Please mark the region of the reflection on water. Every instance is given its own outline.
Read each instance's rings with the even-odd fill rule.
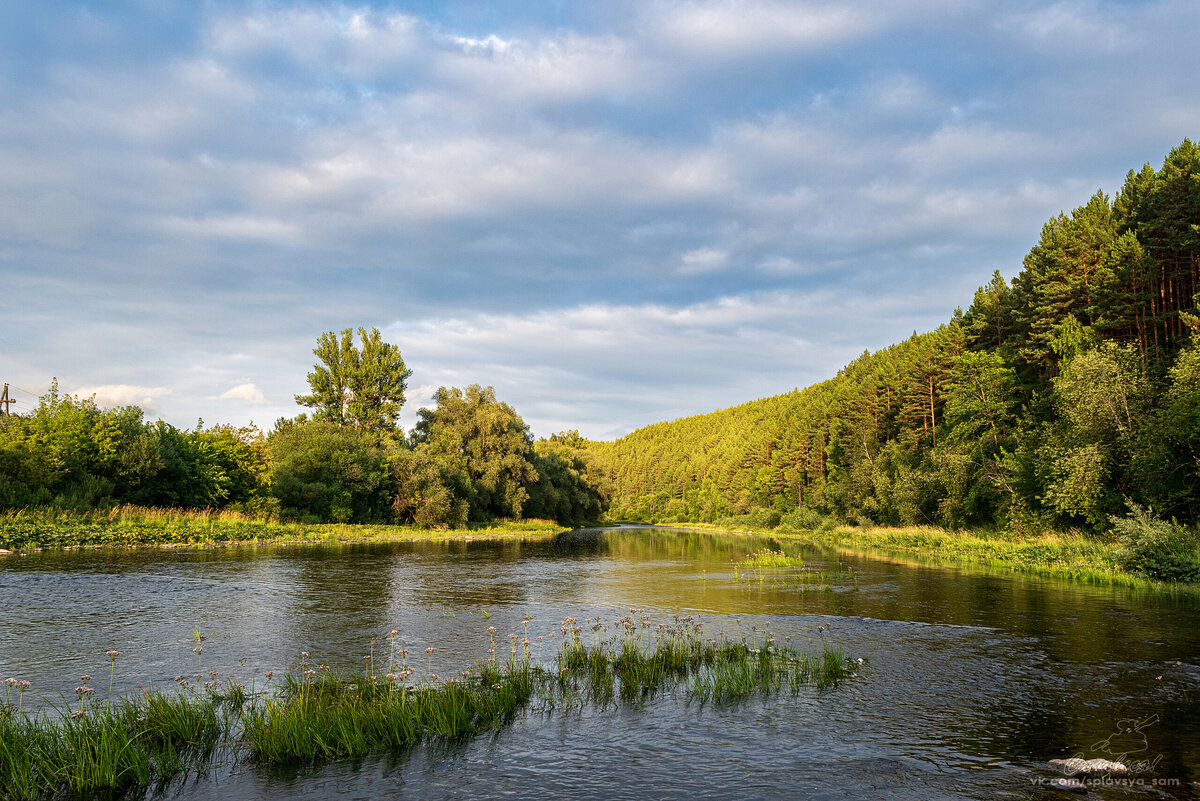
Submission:
[[[530,714],[499,734],[456,744],[435,744],[362,762],[280,772],[236,764],[167,791],[178,798],[372,798],[403,793],[425,798],[556,795],[584,798],[787,797],[1038,798],[1046,760],[1093,749],[1121,731],[1121,721],[1158,718],[1145,729],[1145,760],[1159,759],[1152,777],[1178,780],[1171,797],[1193,797],[1200,772],[1200,607],[1195,600],[986,572],[891,563],[797,548],[773,540],[662,529],[574,531],[550,543],[499,542],[54,552],[0,558],[0,674],[33,680],[34,694],[53,702],[69,695],[82,673],[107,674],[106,649],[123,651],[116,664],[119,692],[134,692],[140,683],[170,686],[171,677],[197,669],[190,634],[198,626],[206,637],[203,667],[261,682],[262,671],[284,669],[306,649],[319,661],[355,669],[370,650],[385,659],[388,630],[415,655],[435,646],[433,659],[418,666],[444,674],[485,657],[488,625],[514,632],[530,617],[530,635],[551,633],[564,616],[617,618],[634,605],[659,616],[701,614],[710,630],[766,628],[797,643],[832,641],[870,662],[860,678],[832,691],[702,708],[679,699],[659,699],[640,709],[590,709]],[[765,547],[802,555],[809,570],[853,570],[855,584],[816,592],[788,581],[734,579],[733,563]],[[1107,788],[1105,797],[1146,797],[1146,792]]]

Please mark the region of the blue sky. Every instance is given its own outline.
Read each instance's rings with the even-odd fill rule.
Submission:
[[[0,379],[14,385],[23,408],[57,376],[64,391],[95,395],[101,404],[136,403],[175,425],[253,421],[263,427],[294,413],[320,332],[375,325],[400,347],[413,373],[403,423],[442,385],[492,384],[541,436],[569,427],[605,439],[645,424],[723,407],[820,381],[853,357],[943,323],[996,270],[1013,277],[1047,217],[1119,188],[1128,169],[1160,161],[1183,137],[1200,137],[1200,64],[1195,45],[1200,6],[1190,0],[1037,3],[930,0],[370,3],[154,2],[29,3],[0,0]]]

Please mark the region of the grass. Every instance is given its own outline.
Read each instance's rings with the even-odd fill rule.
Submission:
[[[945,564],[982,565],[1003,570],[1103,585],[1115,585],[1147,590],[1188,591],[1200,590],[1200,585],[1157,581],[1127,570],[1121,565],[1122,545],[1117,540],[1087,536],[1079,532],[1046,532],[1038,534],[1020,534],[1002,531],[949,531],[934,527],[828,527],[811,530],[795,530],[782,527],[771,529],[737,528],[737,532],[759,534],[780,541],[830,547],[847,554],[892,558],[900,554],[911,554]],[[734,529],[704,524],[689,524],[690,527],[730,532]]]
[[[102,791],[117,791],[133,787],[165,782],[202,765],[228,731],[228,721],[218,712],[219,700],[216,696],[199,697],[182,692],[176,695],[148,693],[140,698],[110,703],[88,703],[81,700],[75,710],[45,711],[26,716],[10,709],[0,714],[0,797],[8,799],[31,799],[44,795],[63,794],[88,795]]]
[[[461,529],[433,530],[407,526],[364,524],[323,524],[291,523],[257,519],[235,512],[220,510],[191,510],[136,507],[125,505],[106,510],[84,511],[61,511],[48,508],[34,508],[13,510],[0,514],[0,549],[8,551],[47,548],[262,544],[432,541],[482,539],[525,539],[548,538],[568,529],[552,521],[536,520],[497,521]]]
[[[803,558],[786,554],[781,550],[765,549],[736,561],[733,568],[733,578],[737,581],[776,585],[781,584],[798,589],[818,591],[831,591],[836,587],[847,587],[858,588],[857,578],[849,568],[818,571],[804,568]]]
[[[781,550],[777,551],[765,549],[737,561],[736,566],[743,569],[754,568],[768,568],[803,567],[803,560],[798,556],[787,555]]]
[[[701,703],[733,702],[753,695],[830,688],[856,673],[863,660],[848,661],[839,647],[827,646],[818,654],[801,653],[754,629],[753,638],[704,637],[702,626],[688,616],[660,625],[635,609],[609,627],[596,618],[583,623],[568,617],[553,638],[558,650],[547,665],[533,659],[527,632],[509,635],[509,653],[503,658],[497,654],[495,628],[488,628],[493,643],[486,662],[445,680],[433,674],[413,683],[406,650],[395,650],[395,631],[391,635],[386,675],[374,675],[373,657],[360,675],[341,674],[311,664],[303,652],[299,666],[278,678],[268,672],[266,688],[249,690],[235,679],[199,686],[180,676],[176,692],[144,691],[134,698],[100,701],[84,682],[73,705],[25,713],[9,698],[0,710],[0,798],[34,799],[67,795],[84,796],[154,785],[161,787],[180,775],[206,770],[220,754],[262,765],[306,764],[404,748],[431,739],[452,740],[501,729],[537,703],[545,710],[580,704],[641,703],[652,697],[670,694]],[[15,679],[8,682],[9,697],[16,689],[18,702],[28,685]]]

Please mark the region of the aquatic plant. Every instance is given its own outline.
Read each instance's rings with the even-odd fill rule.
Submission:
[[[849,567],[843,567],[833,570],[815,570],[805,569],[803,560],[800,556],[789,555],[780,550],[764,549],[734,562],[733,577],[735,581],[788,586],[794,589],[813,591],[831,591],[835,588],[858,589],[857,577]]]
[[[22,712],[20,701],[30,683],[8,678],[6,702],[0,713],[0,798],[26,799],[65,794],[92,794],[166,782],[176,776],[207,767],[216,753],[240,756],[258,764],[302,764],[406,747],[428,739],[455,739],[502,728],[539,701],[547,710],[588,700],[604,707],[614,701],[637,704],[666,693],[703,703],[732,701],[754,695],[834,686],[856,669],[836,646],[825,646],[819,654],[802,654],[753,629],[751,638],[706,637],[701,623],[686,615],[661,624],[634,607],[629,614],[611,623],[567,617],[552,636],[559,648],[548,664],[533,657],[527,616],[519,633],[511,633],[508,659],[497,659],[495,626],[488,629],[491,646],[486,662],[441,680],[432,671],[433,646],[427,647],[429,674],[413,683],[414,669],[407,666],[407,649],[396,649],[397,629],[390,630],[388,674],[375,676],[373,652],[363,673],[343,674],[313,662],[305,650],[297,666],[280,677],[266,670],[267,688],[256,692],[232,676],[219,685],[216,672],[195,674],[196,682],[177,675],[175,692],[144,690],[134,697],[114,701],[111,690],[118,651],[110,649],[110,699],[98,702],[84,675],[73,707],[45,707],[29,715]],[[198,661],[204,638],[198,628],[193,634]]]

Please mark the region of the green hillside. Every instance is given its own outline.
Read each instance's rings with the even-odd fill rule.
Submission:
[[[743,514],[770,524],[781,518],[809,524],[817,515],[890,525],[1005,526],[1019,530],[1072,526],[1101,531],[1136,504],[1189,523],[1200,517],[1200,359],[1195,312],[1200,268],[1200,147],[1188,139],[1169,153],[1161,168],[1131,171],[1115,199],[1098,192],[1081,207],[1048,220],[1015,279],[1006,282],[999,274],[943,326],[875,353],[865,353],[834,377],[811,387],[704,415],[651,425],[609,443],[589,443],[611,481],[610,518],[652,521],[712,521]]]

